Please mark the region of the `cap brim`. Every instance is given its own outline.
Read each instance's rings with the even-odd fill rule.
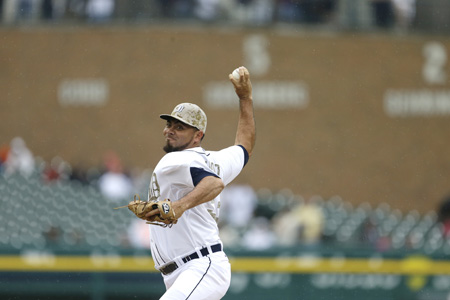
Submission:
[[[169,114],[161,114],[160,117],[161,119],[168,120],[170,118],[175,118]]]
[[[174,119],[178,120],[178,121],[182,122],[182,123],[195,128],[199,130],[200,130],[199,128],[190,124],[186,122],[182,119],[176,116],[173,116],[169,114],[162,114],[161,113],[160,118],[165,120]]]

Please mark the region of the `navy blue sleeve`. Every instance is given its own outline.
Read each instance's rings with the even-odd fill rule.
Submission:
[[[219,178],[221,178],[215,174],[211,172],[209,172],[201,168],[191,167],[190,170],[191,175],[194,186],[195,186],[204,178],[209,176],[213,176]]]
[[[247,150],[241,145],[237,145],[239,146],[243,149],[244,153],[244,168],[247,163],[249,159],[249,155]]]

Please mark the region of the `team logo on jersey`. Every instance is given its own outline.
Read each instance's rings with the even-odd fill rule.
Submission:
[[[162,208],[164,212],[164,214],[168,214],[170,210],[170,206],[166,203],[163,203],[162,206]]]

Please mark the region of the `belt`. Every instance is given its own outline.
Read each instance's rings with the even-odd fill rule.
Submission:
[[[219,243],[211,246],[212,253],[209,253],[209,251],[207,247],[200,249],[200,254],[204,257],[210,254],[221,251],[223,246]],[[158,270],[162,273],[162,274],[167,275],[171,273],[176,270],[179,266],[176,262],[172,262]],[[197,252],[193,252],[192,254],[188,255],[181,259],[185,264],[191,260],[200,258]]]

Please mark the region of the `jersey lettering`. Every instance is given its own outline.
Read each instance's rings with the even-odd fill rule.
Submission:
[[[148,200],[157,200],[160,196],[160,187],[158,183],[157,177],[155,173],[153,173],[151,178],[149,187],[148,196]]]
[[[216,174],[219,176],[221,175],[220,172],[220,165],[210,161],[210,162],[205,161],[205,162],[208,166],[210,170],[211,170]]]
[[[208,211],[208,212],[211,216],[216,222],[217,223],[218,223],[218,219],[217,214],[211,209],[206,210]]]

